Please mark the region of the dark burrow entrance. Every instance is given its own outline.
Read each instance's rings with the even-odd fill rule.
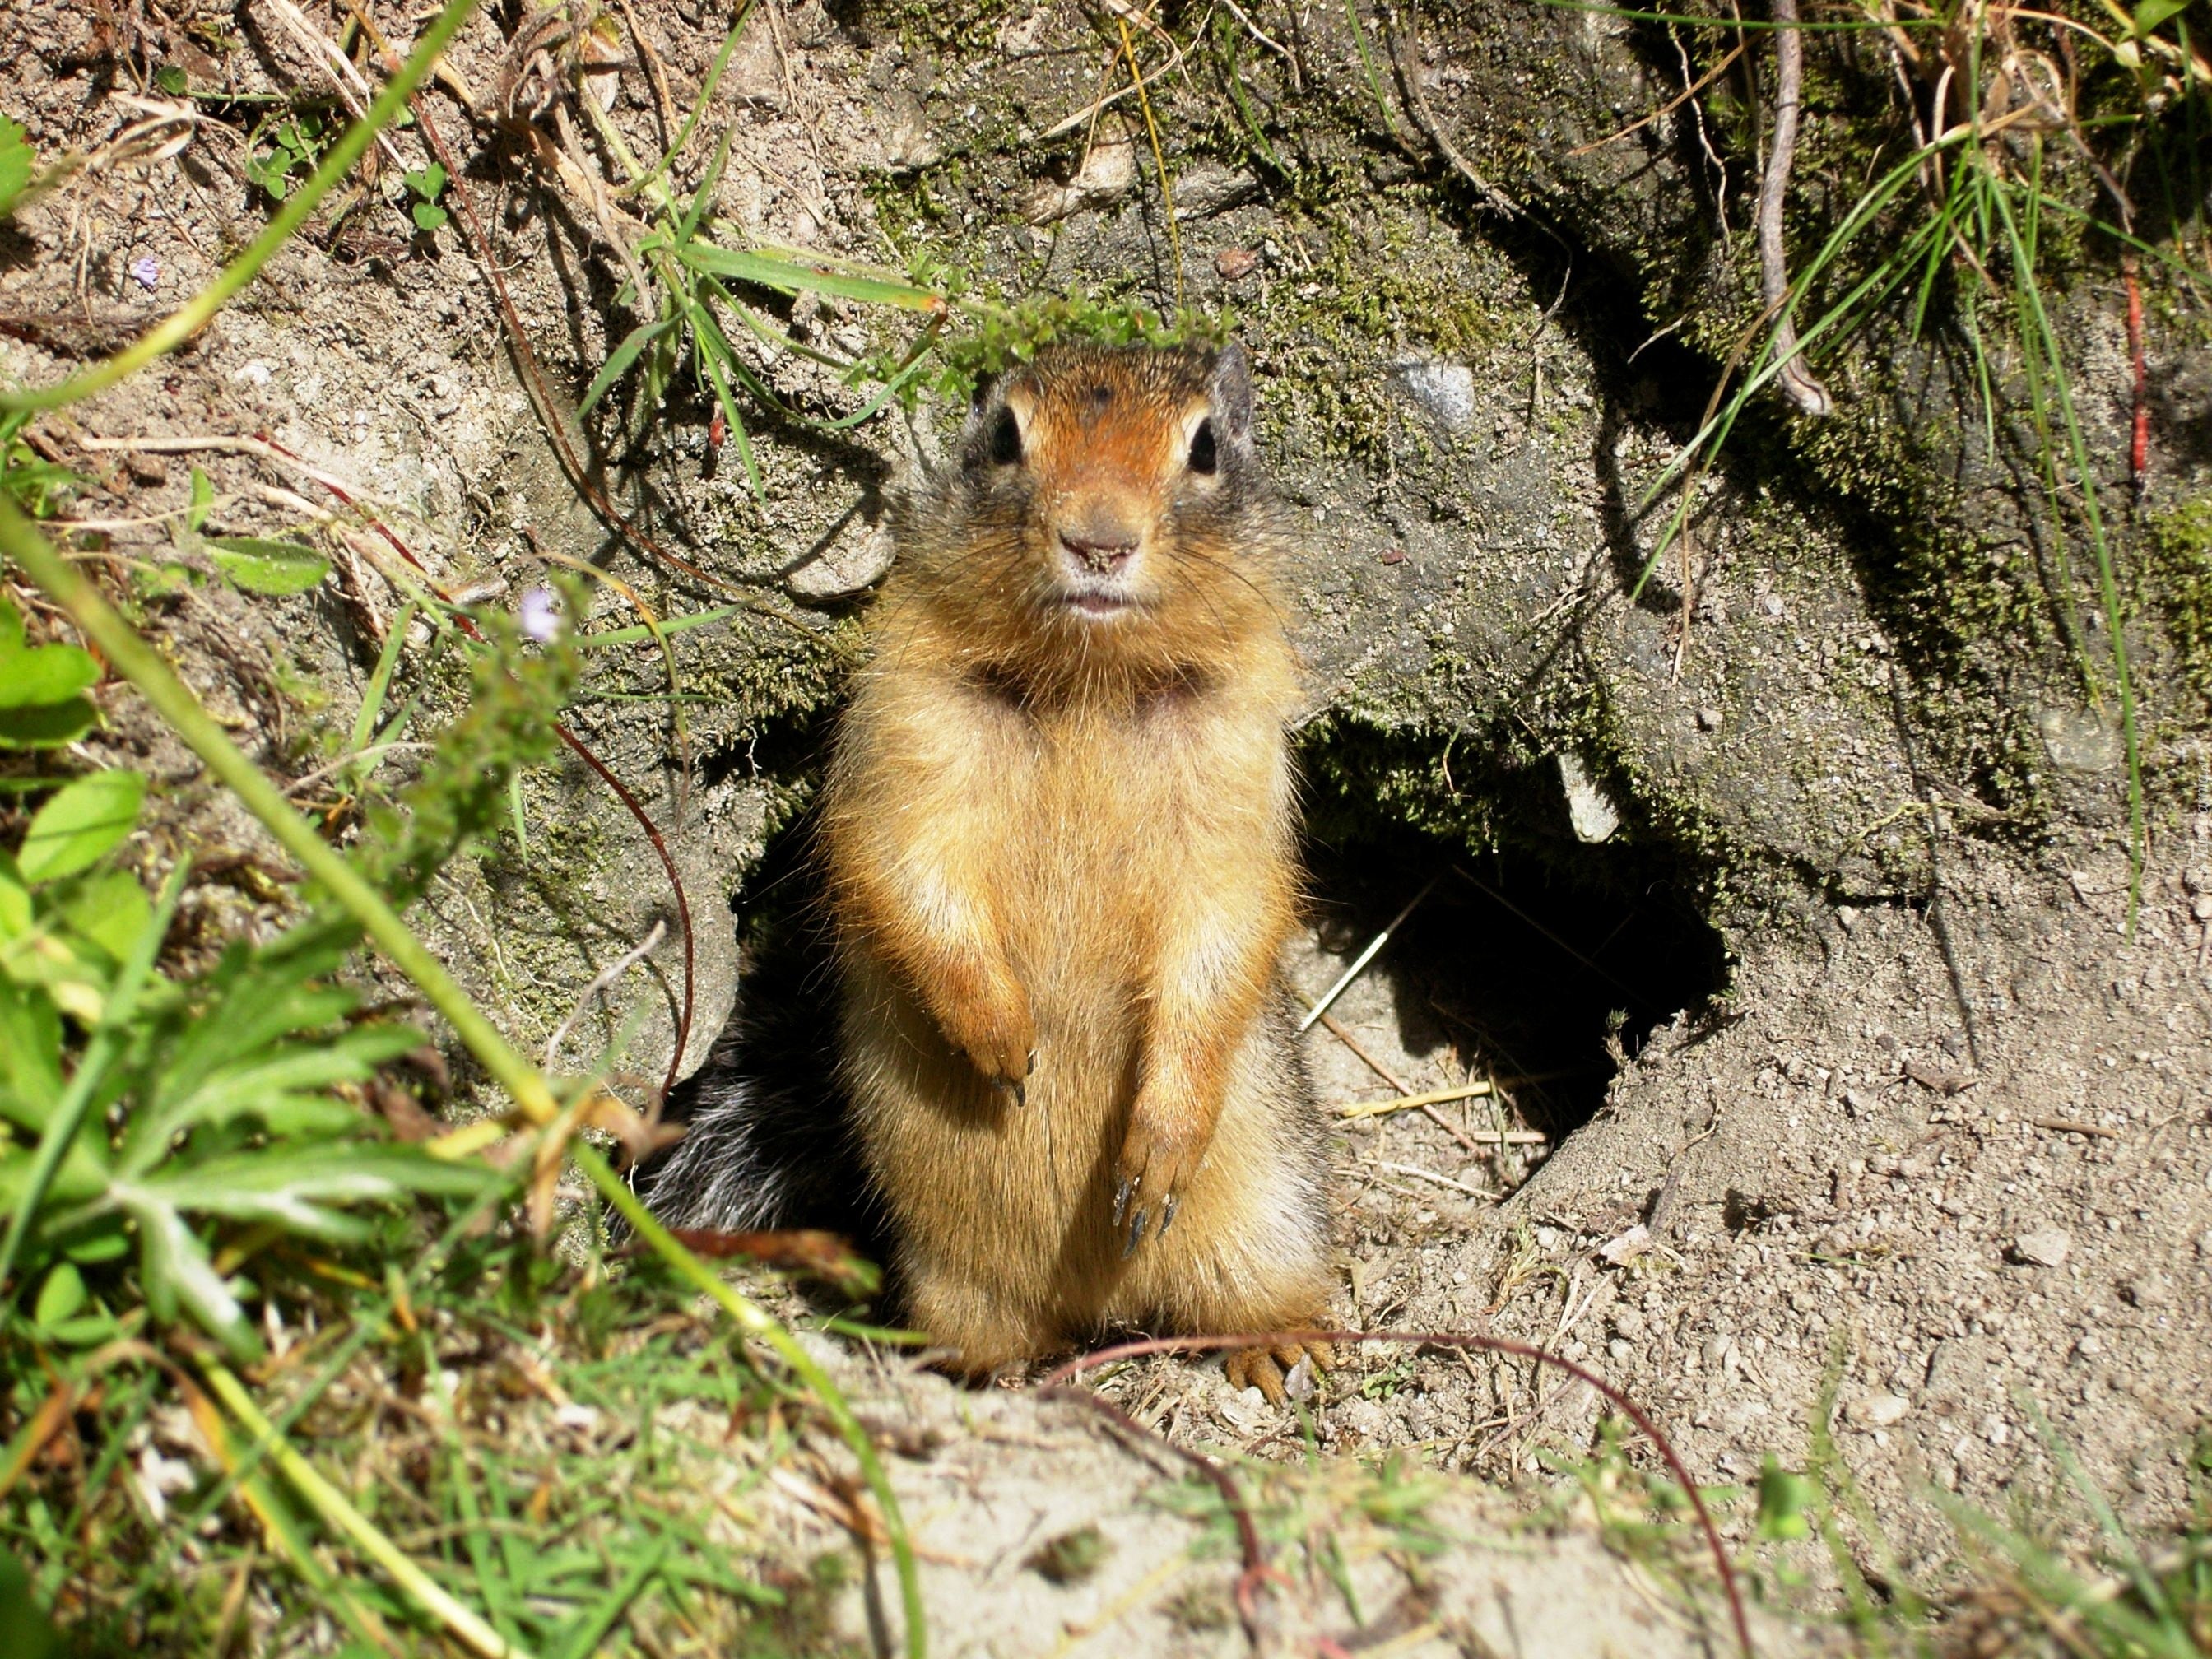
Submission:
[[[1405,1053],[1453,1060],[1449,1071],[1489,1077],[1528,1122],[1559,1140],[1595,1114],[1620,1063],[1680,1012],[1703,1009],[1727,982],[1723,943],[1702,915],[1677,848],[1621,840],[1585,846],[1560,824],[1506,818],[1496,849],[1473,853],[1462,842],[1370,818],[1335,840],[1308,846],[1310,911],[1330,953],[1352,957],[1420,895],[1367,972],[1387,975]]]

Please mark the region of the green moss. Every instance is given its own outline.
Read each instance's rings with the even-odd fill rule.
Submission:
[[[897,39],[909,58],[923,60],[933,56],[958,58],[991,51],[1002,23],[1018,9],[1015,0],[847,0],[830,8],[842,20],[858,24],[872,33]]]
[[[1350,714],[1329,714],[1306,729],[1300,744],[1301,768],[1306,781],[1305,817],[1308,834],[1325,845],[1355,843],[1380,823],[1402,826],[1478,853],[1496,845],[1496,823],[1488,793],[1470,792],[1450,763],[1458,735],[1425,727],[1393,729]],[[1468,773],[1480,770],[1485,742],[1470,739],[1461,765]]]
[[[957,224],[957,197],[963,192],[968,169],[965,158],[957,155],[935,165],[908,174],[873,173],[866,184],[877,222],[899,254],[911,262],[922,251],[921,244],[932,236]]]
[[[2203,495],[2146,520],[2143,538],[2146,570],[2142,584],[2179,660],[2183,678],[2195,695],[2212,706],[2212,495]]]
[[[1520,276],[1499,254],[1437,219],[1435,198],[1422,187],[1406,185],[1364,196],[1358,206],[1330,205],[1309,222],[1287,225],[1287,236],[1309,252],[1317,234],[1322,251],[1309,271],[1279,276],[1252,312],[1253,332],[1265,345],[1275,377],[1266,406],[1269,442],[1280,447],[1292,434],[1322,452],[1389,471],[1411,453],[1417,461],[1433,460],[1437,438],[1431,427],[1380,392],[1378,383],[1392,362],[1407,356],[1432,356],[1480,368],[1491,356],[1528,331],[1532,319]]]

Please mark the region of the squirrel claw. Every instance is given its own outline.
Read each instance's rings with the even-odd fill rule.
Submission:
[[[1176,1214],[1179,1194],[1171,1191],[1164,1200],[1161,1219],[1155,1238],[1164,1238]]]
[[[1117,1184],[1115,1194],[1111,1218],[1113,1225],[1118,1228],[1124,1220],[1129,1200],[1137,1182],[1125,1176]]]
[[[1139,1207],[1135,1213],[1122,1254],[1124,1260],[1132,1255],[1143,1241],[1148,1213],[1146,1209]]]

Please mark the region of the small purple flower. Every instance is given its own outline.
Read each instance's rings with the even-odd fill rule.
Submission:
[[[161,267],[157,259],[150,255],[143,255],[132,262],[128,268],[128,274],[146,291],[151,294],[156,288],[161,276]]]
[[[560,598],[551,588],[541,586],[527,590],[522,597],[520,608],[520,630],[526,638],[539,643],[549,643],[557,636],[560,627]]]

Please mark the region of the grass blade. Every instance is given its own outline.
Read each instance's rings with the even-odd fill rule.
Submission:
[[[677,319],[672,315],[644,324],[631,331],[614,349],[579,401],[577,414],[586,414],[625,374],[639,356],[676,326]]]
[[[926,313],[941,312],[948,303],[942,294],[908,283],[849,274],[765,252],[738,252],[695,240],[674,248],[675,256],[690,269],[795,295],[808,292],[866,303]]]
[[[418,611],[418,602],[410,597],[391,625],[364,694],[363,702],[350,732],[349,750],[356,753],[368,746],[389,691],[390,684],[404,646],[407,632]]]

